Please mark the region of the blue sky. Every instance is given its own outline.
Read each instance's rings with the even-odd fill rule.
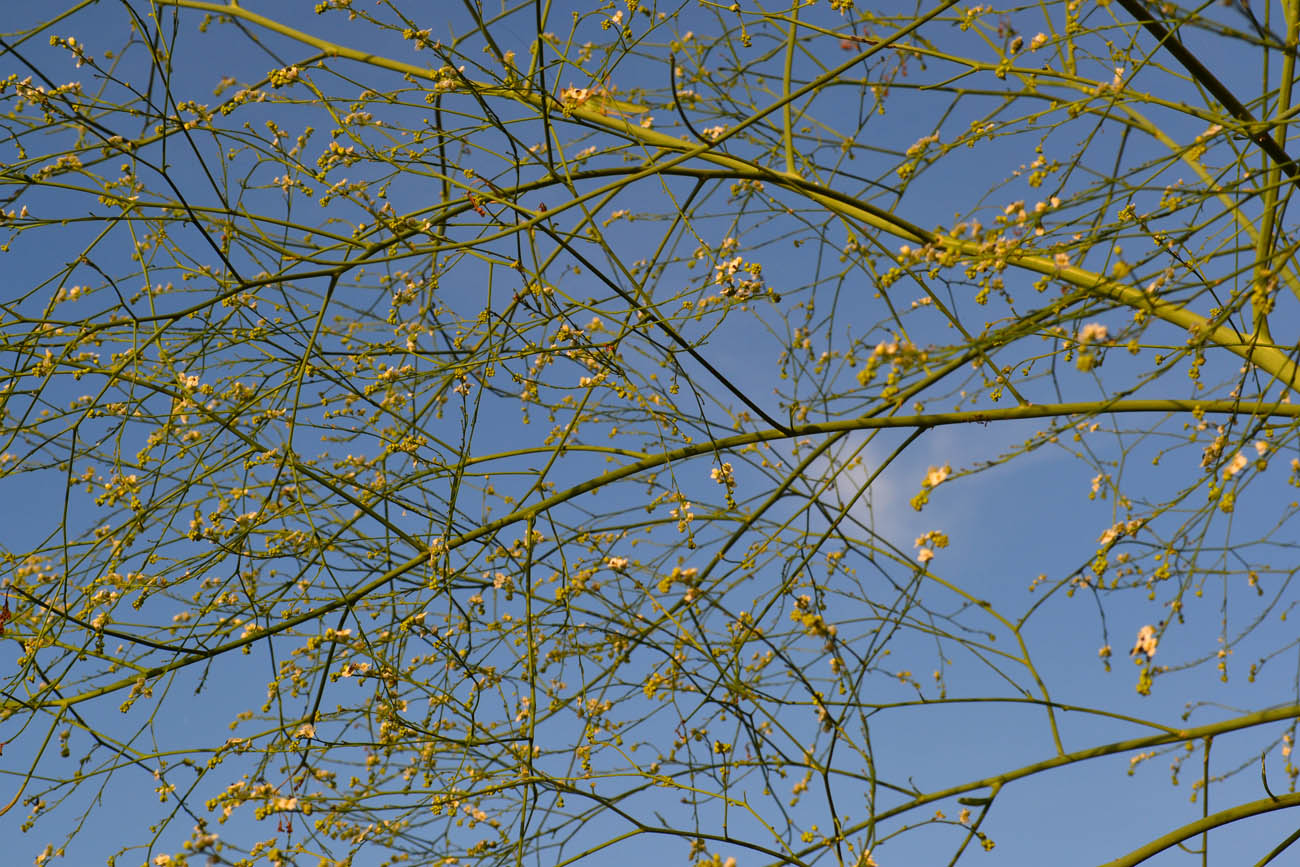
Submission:
[[[1122,458],[1126,494],[1157,502],[1199,476],[1203,441],[1163,455],[1157,467],[1151,462],[1165,442],[1158,431],[1180,431],[1181,421],[1130,415],[1098,418],[1102,431],[1069,437],[998,466],[980,466],[1019,446],[1043,425],[1032,422],[937,427],[923,434],[873,480],[869,496],[848,511],[864,538],[868,528],[903,552],[904,562],[915,555],[913,539],[942,528],[952,542],[931,563],[932,572],[1015,617],[1027,612],[1054,583],[1086,571],[1101,534],[1124,516],[1114,496],[1089,499],[1093,482],[1108,466],[1118,478]],[[1273,475],[1251,475],[1250,492],[1231,517],[1218,517],[1205,531],[1206,547],[1223,546],[1222,561],[1234,566],[1234,553],[1278,570],[1264,573],[1259,597],[1237,574],[1190,581],[1182,621],[1162,634],[1158,661],[1176,668],[1212,653],[1220,632],[1229,638],[1231,680],[1221,683],[1211,663],[1160,676],[1150,696],[1136,694],[1137,668],[1126,657],[1141,626],[1169,618],[1168,597],[1057,592],[1035,610],[1023,632],[1041,676],[1061,704],[1092,707],[1175,726],[1201,724],[1261,707],[1300,701],[1289,653],[1266,664],[1252,684],[1243,671],[1253,661],[1291,643],[1292,627],[1279,616],[1291,603],[1286,581],[1290,569],[1287,527],[1277,534],[1275,548],[1257,553],[1245,544],[1287,515],[1293,491],[1281,473],[1296,445],[1280,425]],[[725,188],[716,190],[692,226],[713,249],[694,270],[684,267],[695,243],[679,239],[673,270],[657,285],[675,303],[673,280],[699,286],[727,236],[741,239],[737,254],[763,263],[766,284],[782,291],[782,301],[761,301],[708,335],[702,350],[709,360],[768,413],[796,398],[816,405],[819,387],[833,395],[812,412],[847,412],[857,398],[844,385],[854,377],[851,366],[826,374],[782,379],[779,352],[791,340],[791,327],[807,327],[820,344],[843,351],[850,342],[899,339],[891,332],[886,300],[907,311],[902,317],[916,346],[953,341],[919,286],[905,278],[885,292],[855,271],[840,279],[835,259],[847,237],[843,225],[828,225],[825,243],[774,206],[734,220]],[[986,858],[1001,864],[1098,863],[1120,855],[1200,815],[1201,802],[1191,803],[1192,781],[1200,779],[1200,753],[1188,758],[1178,786],[1170,786],[1168,755],[1152,758],[1129,776],[1131,752],[1071,766],[1006,786],[983,828],[998,844],[991,854],[968,852],[962,863]],[[1019,123],[978,148],[963,149],[925,170],[898,202],[880,198],[917,226],[950,225],[978,214],[987,222],[1014,199],[1048,198],[1050,183],[1039,191],[1012,176],[1042,152],[1066,164],[1079,152],[1081,169],[1054,174],[1063,199],[1084,193],[1121,150],[1132,199],[1145,209],[1186,169],[1158,163],[1168,152],[1136,135],[1124,139],[1109,125],[1088,126],[1086,119],[1055,129]],[[1041,707],[1014,703],[926,704],[883,711],[870,717],[877,777],[931,791],[1051,757],[1055,751]],[[256,644],[249,655],[225,654],[208,672],[195,664],[164,680],[129,715],[118,712],[121,695],[83,705],[87,720],[149,754],[215,744],[230,736],[232,715],[266,700],[266,685],[294,642]],[[86,787],[30,831],[20,832],[24,810],[0,817],[0,832],[15,841],[17,864],[36,857],[47,842],[65,835],[81,809],[89,809],[65,855],[68,863],[95,863],[152,833],[144,830],[176,806],[159,802],[150,767],[119,767],[102,787]],[[817,115],[860,127],[853,159],[841,168],[893,184],[896,179],[880,167],[896,165],[899,153],[936,131],[948,142],[994,104],[973,96],[942,116],[943,96],[893,99],[886,114],[873,117],[857,103],[857,95],[832,90],[817,106]],[[933,697],[932,670],[940,669],[950,696],[1015,695],[1017,686],[1033,685],[1023,669],[1014,668],[1014,684],[954,641],[937,641],[919,620],[897,638],[871,675],[871,699],[908,702],[919,694]],[[171,87],[177,97],[210,102],[218,80],[230,75],[242,84],[314,53],[270,35],[257,48],[231,24],[213,23],[209,34],[199,36],[200,13],[180,16]],[[305,214],[309,201],[290,201],[270,185],[274,166],[253,164],[246,154],[226,162],[212,156],[221,150],[203,144],[207,173],[179,141],[147,152],[156,161],[166,158],[173,179],[195,207],[217,205],[214,189],[253,188],[245,200],[282,218],[322,225],[326,216],[356,221],[360,212],[340,202],[332,212]],[[60,534],[76,538],[99,521],[86,499],[66,499],[67,473],[58,467],[0,478],[0,493],[12,503],[0,550],[20,557],[36,547],[59,546]],[[33,316],[62,282],[61,270],[87,245],[98,227],[80,224],[52,227],[14,242],[5,262],[15,310]],[[608,204],[596,220],[625,265],[653,257],[666,221],[649,216],[690,192],[687,177],[644,181]],[[1282,722],[1215,741],[1210,767],[1218,775],[1240,766],[1248,768],[1213,788],[1211,810],[1261,797],[1259,754],[1270,748],[1266,764],[1274,792],[1286,787],[1282,757],[1272,748],[1285,727]],[[682,352],[670,359],[650,341],[627,349],[626,362],[646,383],[676,380],[687,397],[697,390],[708,409],[710,429],[730,434],[731,412],[743,409],[708,374]],[[437,291],[448,317],[504,308],[518,281],[499,265],[466,258],[447,270]],[[827,581],[844,634],[869,639],[864,610],[897,600],[886,581],[907,578],[907,570],[895,562],[882,567],[880,584],[868,583],[876,564],[850,556],[856,583]],[[520,424],[516,399],[481,399],[469,449],[475,455],[541,443],[553,423],[532,409],[530,425]],[[1120,347],[1111,350],[1099,375],[1064,369],[1023,386],[1034,400],[1095,399],[1133,380],[1147,360],[1129,361]],[[1286,835],[1292,824],[1281,811],[1215,832],[1212,863],[1255,860]],[[562,255],[547,275],[572,302],[575,320],[610,319],[621,303],[592,273]],[[577,501],[556,511],[559,520],[596,531],[645,514],[634,485]],[[853,497],[908,432],[850,433],[836,447],[839,455],[861,448],[862,466],[843,469],[826,496]],[[881,867],[949,858],[962,832],[958,827],[921,829],[876,844]],[[1004,650],[1013,637],[994,620],[945,593],[942,586],[925,583],[930,611],[969,631],[973,643]],[[124,5],[90,6],[49,32],[76,36],[96,54],[124,40]],[[1059,713],[1060,733],[1067,752],[1147,733],[1147,728],[1080,712]],[[225,374],[264,375],[272,386],[287,368],[241,355],[242,348],[189,349],[202,364],[184,372],[219,382]],[[346,26],[345,15],[310,15],[310,4],[243,4],[327,38],[341,41],[369,31]],[[1188,39],[1202,59],[1242,92],[1257,88],[1262,70],[1208,37]],[[625,94],[639,86],[663,86],[669,69],[663,47],[645,45],[610,73]],[[38,718],[29,729],[4,722],[4,779],[8,788],[38,752],[49,722]],[[658,811],[710,828],[724,819],[714,800],[694,810],[684,809],[678,790],[630,800],[639,818],[648,821]],[[638,864],[688,857],[681,839],[633,836],[598,855]],[[390,199],[399,213],[438,204],[439,185],[415,166],[392,182]],[[261,287],[262,311],[277,304],[314,315],[327,291],[323,279],[297,281],[277,297],[274,286]],[[342,284],[327,312],[379,316],[367,334],[383,334],[384,294]],[[320,86],[349,92],[400,84],[397,76],[341,65],[333,67],[354,80],[318,75]],[[514,471],[537,472],[545,457],[523,456],[491,464],[493,486],[522,495],[529,478]],[[149,851],[133,850],[118,863],[134,864],[179,848],[194,821],[181,815],[161,830]],[[783,579],[780,552],[728,592],[758,601]],[[706,459],[682,462],[680,489],[698,502],[718,499]],[[240,817],[212,830],[243,841],[302,838],[273,829],[274,818],[257,823]],[[490,152],[506,150],[499,137],[469,140],[455,157],[485,175],[501,164]],[[21,50],[60,81],[76,73],[42,33]],[[276,120],[293,136],[320,108],[309,101],[293,110],[254,107],[238,117]],[[717,33],[720,18],[687,5],[659,10],[679,14],[678,38],[692,29],[700,42]],[[462,7],[439,6],[416,25],[446,39],[467,27]],[[601,457],[566,456],[553,473],[561,488],[608,467]],[[513,15],[493,31],[523,58],[534,35],[529,15]],[[667,544],[667,554],[642,555],[648,563],[694,565],[701,556],[671,546],[681,541],[670,532],[645,539],[646,551]],[[427,603],[467,605],[476,591],[467,580],[445,599],[413,586],[391,608]],[[824,793],[814,789],[790,812],[795,824],[829,826]],[[614,838],[628,827],[608,814],[575,829],[575,845]],[[955,477],[935,490],[923,513],[908,505],[930,468],[951,465]],[[737,462],[737,492],[747,504],[772,480],[753,464]],[[426,416],[431,436],[453,446],[461,435],[459,410],[453,403],[442,417]],[[153,597],[125,630],[152,620],[167,622],[179,609],[178,595]],[[851,818],[862,818],[862,784],[843,779],[835,784],[836,807]],[[1205,128],[1173,111],[1151,110],[1178,142],[1189,142]],[[1208,363],[1209,396],[1225,397],[1237,362],[1212,357]],[[1139,396],[1187,397],[1191,386],[1181,370],[1137,392]],[[1151,73],[1149,86],[1169,100],[1198,98],[1187,83]],[[123,79],[141,90],[150,84],[138,44],[122,61]],[[130,273],[127,246],[96,248],[96,262],[111,273]],[[800,59],[795,73],[810,74],[816,61],[846,57],[829,37]],[[567,745],[580,736],[573,718],[553,719],[544,731],[551,744]],[[81,732],[73,736],[73,759],[58,762],[56,741],[38,767],[53,776],[89,747]],[[83,205],[46,190],[33,200],[33,210],[74,213]],[[392,35],[364,37],[367,49],[409,59],[409,47]],[[140,313],[158,314],[190,302],[193,296],[163,295],[136,303]],[[440,532],[413,509],[392,522],[421,539]],[[1069,215],[1081,226],[1101,207],[1107,220],[1124,202],[1087,200]],[[671,709],[663,705],[640,737],[670,739]],[[1295,301],[1280,301],[1273,334],[1288,343]],[[104,285],[101,293],[63,309],[87,316],[113,302]],[[45,399],[64,403],[85,389],[64,379],[49,387]],[[1129,324],[1127,311],[1083,315],[1119,333]],[[670,109],[654,109],[656,127],[672,135],[686,134]],[[304,346],[310,330],[291,329],[262,348]],[[344,704],[354,699],[347,690],[370,690],[364,683],[330,685],[327,702]],[[734,845],[710,849],[743,865],[768,863]],[[638,433],[608,438],[605,443],[650,450],[656,443]],[[568,8],[552,7],[547,28],[567,40]],[[463,501],[454,523],[462,531],[487,518]],[[970,51],[975,37],[944,24],[935,33]],[[744,82],[755,89],[747,98],[768,104],[779,81]],[[1041,27],[1028,9],[1011,18],[1027,40]],[[194,245],[196,260],[212,264],[196,232],[178,228],[178,240]],[[1089,267],[1105,268],[1112,253],[1102,245],[1081,254]],[[598,17],[584,19],[576,43],[602,38]],[[720,75],[731,62],[723,50],[707,52],[702,62]],[[557,73],[559,87],[591,87],[575,69]],[[417,105],[389,108],[408,123],[428,122]],[[815,642],[807,648],[808,672],[828,676]],[[144,443],[139,429],[123,437],[118,451],[131,456]],[[1084,59],[1079,74],[1103,77],[1107,58]],[[729,813],[729,826],[762,839],[756,823]],[[543,135],[535,121],[521,122],[518,138],[535,144]],[[195,793],[196,807],[215,793],[215,777],[203,777]],[[527,208],[548,198],[553,209],[565,193],[551,190],[524,197]],[[369,442],[315,446],[336,459]],[[492,611],[518,614],[519,600],[491,597]],[[508,103],[490,103],[506,122],[528,116]],[[940,62],[912,69],[910,82],[939,75]],[[653,664],[665,647],[647,647],[632,669]],[[265,267],[245,252],[233,258],[250,275]],[[85,441],[113,429],[107,422],[86,422]],[[388,854],[373,846],[354,865],[378,864]],[[1191,857],[1174,849],[1148,863],[1184,863]],[[283,761],[272,762],[267,777],[276,786],[288,773]],[[805,20],[838,24],[838,17],[818,6]],[[504,260],[515,241],[507,239],[483,249]],[[783,712],[795,730],[809,723],[804,709]],[[339,747],[330,758],[347,763],[359,756],[359,748]],[[261,312],[230,313],[232,325],[250,326]],[[250,766],[230,758],[224,767],[233,781]],[[685,335],[705,338],[705,326],[682,319]],[[169,780],[181,790],[192,775],[174,766]],[[513,651],[504,646],[482,658],[507,664]],[[386,569],[412,555],[397,541]],[[1098,648],[1113,646],[1113,672],[1101,665]],[[961,810],[952,798],[935,805],[951,819]],[[985,315],[960,298],[977,331]],[[956,393],[933,398],[934,412],[961,398]],[[750,156],[757,146],[737,138],[727,145]],[[788,442],[773,453],[788,463],[798,460]],[[0,75],[19,67],[13,55],[0,56]],[[1030,276],[1007,276],[1020,293],[1034,280]],[[11,665],[20,652],[11,641],[0,658]],[[302,713],[303,703],[284,702],[277,713]],[[792,518],[801,513],[784,504],[771,514]],[[158,525],[141,534],[163,536],[177,528]],[[803,519],[811,533],[824,527],[816,515]],[[1123,240],[1130,257],[1141,255],[1137,241]],[[979,388],[978,373],[953,388]],[[757,803],[762,796],[751,779],[745,793]],[[1264,624],[1239,639],[1240,631],[1264,616]],[[509,717],[511,696],[492,711]],[[1212,266],[1226,272],[1233,265],[1225,255]],[[330,338],[321,345],[342,352],[342,341]],[[329,572],[312,573],[328,592]],[[5,347],[9,357],[21,359],[26,349]],[[853,759],[843,759],[846,772],[861,773]],[[1050,577],[1034,591],[1027,588],[1040,574]],[[995,299],[987,316],[1006,314]],[[718,529],[699,530],[716,545]],[[463,555],[477,572],[481,556]],[[13,34],[29,21],[4,25]],[[944,289],[947,299],[969,287]],[[801,208],[794,197],[773,200]],[[1153,540],[1167,525],[1153,522]],[[349,628],[368,628],[356,615]],[[892,253],[899,239],[882,239]],[[611,217],[625,208],[634,219]],[[170,32],[170,11],[159,13]],[[441,486],[429,498],[451,495]]]

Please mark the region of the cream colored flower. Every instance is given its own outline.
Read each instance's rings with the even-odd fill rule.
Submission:
[[[947,464],[941,467],[930,467],[927,473],[923,484],[930,489],[936,487],[947,479],[951,473],[951,466]]]
[[[1249,462],[1247,457],[1239,450],[1228,465],[1223,471],[1223,477],[1225,480],[1230,479],[1246,467]]]
[[[1100,323],[1092,322],[1084,325],[1079,331],[1078,340],[1081,343],[1097,343],[1106,341],[1109,337],[1109,331],[1107,326]]]
[[[1149,624],[1144,626],[1139,630],[1134,647],[1130,652],[1131,657],[1141,653],[1149,660],[1155,655],[1159,639],[1155,627]]]

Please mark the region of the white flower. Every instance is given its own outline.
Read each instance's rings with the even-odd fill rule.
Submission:
[[[1081,343],[1095,343],[1107,341],[1109,337],[1108,327],[1103,324],[1094,322],[1085,324],[1079,331],[1078,340]]]
[[[1155,655],[1159,639],[1154,626],[1149,624],[1144,626],[1139,630],[1134,647],[1130,652],[1131,657],[1141,653],[1149,660]]]
[[[930,467],[926,475],[924,482],[924,486],[928,488],[932,488],[936,487],[947,479],[951,472],[951,466],[947,464],[941,467]]]

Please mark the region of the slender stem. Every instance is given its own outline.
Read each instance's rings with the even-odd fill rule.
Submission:
[[[782,132],[785,155],[786,172],[796,174],[796,169],[794,147],[791,90],[791,81],[794,56],[797,45],[798,19],[801,0],[796,0],[792,7],[786,45],[782,92],[783,100],[782,110],[783,128]]]

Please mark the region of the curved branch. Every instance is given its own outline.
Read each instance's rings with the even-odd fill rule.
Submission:
[[[1239,805],[1185,825],[1119,858],[1105,863],[1100,867],[1132,867],[1183,841],[1217,827],[1252,816],[1300,805],[1300,792],[1269,799],[1264,799]]]

